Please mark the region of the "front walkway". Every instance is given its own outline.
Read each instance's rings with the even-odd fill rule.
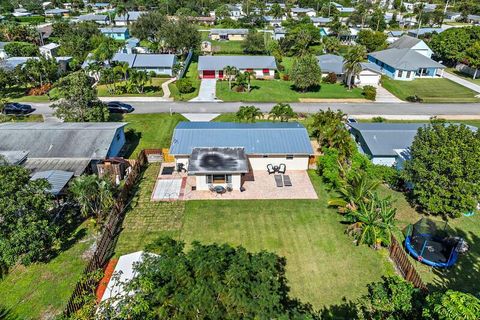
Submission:
[[[383,87],[379,85],[380,86],[376,86],[377,90],[377,93],[375,102],[378,103],[406,103],[395,96]]]
[[[478,93],[480,93],[480,85],[478,85],[462,78],[446,71],[443,73],[443,77],[452,81],[465,87],[474,91]]]
[[[221,114],[218,113],[182,113],[181,115],[183,116],[191,122],[207,122],[211,121],[216,118]]]
[[[199,93],[197,97],[190,100],[190,102],[221,102],[221,100],[218,100],[216,96],[216,79],[202,79],[201,82]]]

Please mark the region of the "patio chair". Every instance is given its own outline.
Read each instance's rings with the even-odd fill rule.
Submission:
[[[180,173],[185,170],[184,165],[183,163],[178,163],[177,166],[177,172]]]
[[[286,170],[286,165],[282,163],[282,164],[279,165],[278,173],[283,174],[285,174]]]
[[[231,185],[230,183],[226,185],[226,191],[228,192],[232,192],[233,190],[233,188],[232,183]]]
[[[283,187],[283,183],[282,176],[280,175],[274,175],[275,182],[277,187]]]
[[[289,175],[283,175],[283,180],[284,186],[292,186],[292,185]]]
[[[267,166],[267,170],[269,174],[271,174],[275,173],[275,172],[274,168],[272,164],[268,164]]]
[[[214,187],[213,184],[208,184],[208,187],[209,191],[213,192],[217,192],[216,191]]]

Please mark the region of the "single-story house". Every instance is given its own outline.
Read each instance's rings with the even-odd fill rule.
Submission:
[[[40,54],[46,58],[49,59],[51,59],[57,55],[58,49],[61,46],[58,44],[54,43],[50,43],[39,47]]]
[[[345,7],[342,5],[338,3],[334,2],[330,2],[330,4],[334,6],[339,12],[344,13],[352,13],[356,10],[354,8],[350,7]]]
[[[273,38],[278,41],[279,40],[285,37],[287,33],[286,29],[282,28],[275,28],[273,34]]]
[[[46,17],[61,16],[68,16],[70,11],[71,10],[66,9],[56,8],[52,9],[49,9],[44,11],[44,13]]]
[[[310,19],[315,27],[324,26],[325,26],[332,21],[332,19],[328,17],[311,17]]]
[[[323,55],[317,56],[317,58],[320,68],[321,68],[322,76],[325,76],[331,73],[337,74],[336,75],[339,80],[343,77],[344,73],[344,59],[342,56],[331,54],[325,54]]]
[[[103,28],[100,28],[100,32],[104,35],[111,38],[115,40],[119,40],[124,41],[131,37],[130,36],[129,31],[127,27],[107,27]]]
[[[98,24],[104,25],[109,24],[110,20],[108,16],[107,15],[87,14],[85,15],[81,15],[76,18],[76,21],[79,22],[90,22],[88,21],[94,22]]]
[[[272,16],[263,16],[263,18],[267,24],[268,24],[273,27],[280,27],[282,23],[283,19],[281,18],[276,18]]]
[[[209,38],[212,40],[225,40],[236,41],[240,41],[244,40],[247,35],[249,31],[248,29],[211,29],[209,34]]]
[[[447,11],[445,15],[445,18],[448,20],[452,21],[456,21],[460,19],[461,17],[461,13],[459,12],[453,12]]]
[[[314,153],[306,128],[297,122],[281,122],[239,123],[217,122],[180,122],[175,128],[169,153],[174,156],[177,168],[184,168],[189,175],[195,176],[197,190],[209,190],[209,185],[231,186],[233,190],[240,190],[246,173],[253,171],[267,171],[267,165],[279,166],[284,163],[286,170],[307,170],[309,165],[309,159]]]
[[[403,161],[410,158],[409,150],[413,142],[419,128],[430,125],[427,123],[349,123],[351,133],[358,146],[359,150],[370,158],[374,164],[389,166],[394,166],[398,169],[403,169]],[[472,126],[467,126],[473,131],[479,130]]]
[[[467,21],[471,23],[477,25],[475,24],[480,24],[480,15],[467,15]]]
[[[18,66],[23,66],[28,60],[35,59],[40,59],[37,57],[10,57],[3,60],[0,60],[0,69],[8,70],[12,70],[16,68]],[[67,71],[68,67],[68,63],[72,60],[72,57],[53,57],[56,61],[58,64],[58,72],[61,73]]]
[[[237,20],[242,17],[244,16],[241,4],[237,4],[233,5],[232,4],[228,4],[227,6],[231,20]]]
[[[433,53],[433,52],[423,40],[408,35],[404,35],[388,46],[388,48],[393,49],[393,48],[398,49],[410,49],[422,54],[430,59]]]
[[[312,17],[316,16],[316,12],[315,9],[311,8],[307,8],[293,7],[295,8],[291,8],[290,12],[291,12],[292,17],[297,18],[295,17],[300,17],[305,16]]]
[[[140,11],[128,11],[127,13],[122,15],[118,15],[114,18],[114,22],[116,26],[125,26],[137,21],[140,17],[141,15],[145,13],[146,12]]]
[[[158,75],[164,75],[173,76],[173,68],[177,60],[175,55],[171,54],[136,54],[120,53],[116,53],[111,60],[114,62],[124,62],[128,63],[129,67],[140,71],[153,72]]]
[[[441,28],[425,28],[415,29],[415,28],[408,31],[408,35],[412,36],[413,37],[426,36],[424,35],[436,33],[438,34],[446,30],[447,29]]]
[[[20,164],[35,173],[39,171],[58,170],[73,172],[76,176],[80,175],[89,168],[95,170],[95,163],[106,158],[119,156],[125,142],[124,128],[128,123],[76,123],[27,122],[23,123],[0,123],[0,153],[7,152],[16,152],[19,156],[27,153],[26,159]]]
[[[384,74],[395,80],[402,80],[409,81],[418,78],[433,78],[443,74],[443,70],[445,66],[427,57],[423,54],[411,49],[400,49],[392,48],[368,54],[368,61],[379,66]]]
[[[200,78],[209,78],[224,79],[224,71],[225,67],[229,66],[237,68],[241,73],[246,71],[254,73],[256,78],[265,79],[273,79],[277,68],[275,58],[272,56],[199,56],[198,69]]]

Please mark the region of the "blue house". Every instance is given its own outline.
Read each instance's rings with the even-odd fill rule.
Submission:
[[[395,80],[411,81],[417,78],[432,78],[443,75],[443,70],[445,66],[429,58],[423,54],[411,49],[406,48],[404,49],[391,48],[384,50],[370,53],[368,56],[368,61],[377,65],[385,75]]]
[[[100,28],[100,32],[104,35],[111,38],[115,40],[119,40],[124,41],[131,37],[130,36],[128,28],[124,27],[108,27],[104,28]]]

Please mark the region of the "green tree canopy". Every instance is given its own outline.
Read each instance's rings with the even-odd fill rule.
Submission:
[[[135,267],[138,276],[126,285],[126,291],[136,294],[107,300],[103,305],[102,319],[154,319],[158,318],[175,319],[313,319],[314,315],[310,307],[290,298],[288,294],[288,284],[285,275],[285,260],[269,252],[250,253],[241,247],[234,248],[228,245],[203,245],[194,241],[189,251],[184,251],[184,243],[167,238],[161,238],[146,249],[159,255],[145,255],[142,263]]]
[[[242,43],[242,47],[244,52],[250,54],[262,54],[266,53],[266,42],[265,33],[260,33],[254,30],[250,30],[245,39]]]
[[[364,29],[359,31],[358,36],[357,43],[362,45],[366,47],[367,52],[379,51],[385,49],[387,42],[386,44],[387,35],[383,32],[368,30],[369,29]]]
[[[426,299],[423,311],[423,316],[425,319],[448,320],[454,320],[458,319],[467,320],[478,320],[480,313],[480,299],[470,294],[451,290],[444,292],[435,292],[429,295]]]
[[[313,55],[305,55],[295,59],[293,63],[292,68],[290,72],[290,77],[294,84],[295,88],[301,91],[307,91],[314,88],[319,86],[320,84],[322,74],[317,58]]]
[[[445,62],[453,65],[455,62],[460,61],[464,58],[467,48],[472,47],[474,43],[480,39],[480,27],[465,27],[461,28],[450,28],[439,34],[435,34],[429,44],[436,56]]]
[[[38,47],[34,44],[26,42],[11,42],[6,44],[4,48],[5,52],[6,53],[10,56],[15,57],[36,57],[40,55]]]
[[[406,180],[412,183],[413,187],[412,194],[415,201],[422,209],[431,214],[439,214],[444,216],[457,217],[464,213],[469,212],[475,208],[480,198],[480,167],[476,159],[480,159],[480,131],[474,132],[464,125],[447,124],[437,121],[426,127],[419,129],[411,147],[411,160],[406,162],[404,174]]]

